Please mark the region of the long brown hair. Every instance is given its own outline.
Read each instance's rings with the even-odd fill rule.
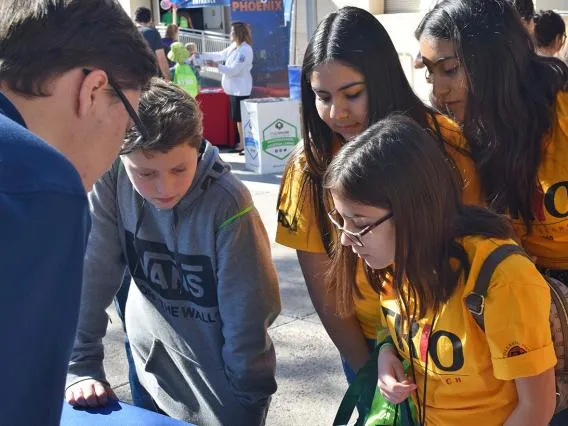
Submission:
[[[565,89],[568,79],[568,66],[558,59],[538,56],[534,50],[532,40],[511,4],[504,0],[443,0],[426,14],[416,31],[417,38],[428,37],[450,41],[456,45],[456,54],[467,75],[468,83],[468,93],[463,126],[464,134],[469,142],[484,193],[491,208],[522,220],[529,231],[535,218],[534,203],[535,195],[542,191],[538,182],[538,170],[543,157],[543,139],[550,131],[555,121],[555,104],[557,94]]]
[[[324,188],[352,202],[386,209],[393,212],[396,245],[392,281],[394,292],[407,307],[411,298],[417,301],[419,319],[430,309],[438,310],[441,304],[447,301],[455,291],[461,271],[468,269],[467,255],[456,239],[469,235],[480,235],[499,238],[509,238],[514,234],[507,219],[486,209],[462,204],[461,185],[438,144],[428,132],[407,116],[393,115],[373,125],[353,141],[343,147],[331,163],[324,177]],[[328,281],[331,287],[337,289],[339,313],[345,315],[352,312],[355,281],[353,266],[357,260],[351,248],[342,246],[338,241],[334,247]],[[382,291],[381,279],[386,279],[384,271],[371,271],[371,282],[377,293]],[[456,269],[450,263],[450,258],[456,258],[460,266]]]
[[[166,29],[165,38],[173,41],[177,41],[178,39],[179,27],[175,24],[169,24]]]
[[[249,25],[243,22],[233,22],[231,25],[234,31],[235,37],[238,44],[245,42],[252,46],[252,37]]]
[[[330,253],[333,235],[327,219],[326,194],[322,187],[322,178],[334,155],[334,139],[344,142],[342,137],[331,130],[319,116],[315,104],[315,96],[310,83],[311,75],[315,67],[328,61],[334,60],[353,68],[364,76],[368,97],[368,123],[372,124],[394,112],[406,113],[425,128],[430,128],[429,119],[437,125],[434,111],[425,106],[412,90],[403,70],[396,50],[386,30],[373,15],[366,11],[355,7],[344,7],[338,11],[329,14],[318,26],[308,45],[303,61],[301,75],[301,92],[304,144],[292,157],[285,172],[290,181],[300,180],[302,189],[302,197],[313,201],[317,225],[326,250]],[[296,212],[279,211],[279,222],[285,227],[294,222]],[[299,178],[294,177],[294,166],[297,162],[298,156],[305,156],[307,165]],[[438,129],[435,133],[440,141],[444,143]]]

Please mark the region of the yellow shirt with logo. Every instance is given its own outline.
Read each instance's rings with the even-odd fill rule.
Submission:
[[[281,244],[297,250],[313,253],[326,253],[317,224],[314,208],[314,201],[310,195],[308,185],[304,183],[306,160],[304,155],[300,154],[295,158],[295,162],[282,179],[280,198],[278,202],[278,222],[276,241]],[[467,144],[457,124],[441,114],[436,116],[441,133],[444,138],[446,151],[453,160],[461,174],[464,184],[464,203],[482,205],[482,200],[479,183],[475,170],[475,165],[467,153]],[[355,312],[364,334],[368,339],[376,339],[377,327],[380,323],[379,304],[379,297],[368,282],[361,261],[356,275],[356,281],[361,297],[354,295]],[[337,144],[336,153],[341,145]]]
[[[489,239],[476,236],[463,238],[461,243],[467,253],[470,264],[470,273],[465,281],[463,276],[454,294],[437,315],[434,324],[432,311],[413,325],[414,335],[411,341],[416,355],[414,361],[419,397],[423,396],[426,359],[428,355],[428,377],[426,383],[426,425],[458,425],[463,426],[502,425],[515,408],[518,400],[514,379],[537,375],[553,367],[557,363],[551,337],[549,321],[551,299],[548,285],[531,261],[522,255],[511,255],[498,265],[491,279],[485,303],[484,318],[485,332],[481,330],[466,307],[464,299],[473,289],[481,266],[489,254],[500,245],[513,243],[512,240]],[[381,299],[382,314],[401,357],[409,360],[408,338],[404,330],[397,330],[401,323],[398,303],[392,294],[386,294]]]
[[[542,190],[535,196],[534,203],[535,217],[531,234],[527,234],[526,228],[520,219],[512,219],[515,229],[528,253],[537,257],[536,263],[540,266],[556,269],[568,269],[568,92],[562,92],[557,95],[555,120],[550,134],[544,139],[542,159],[538,172],[538,180]]]

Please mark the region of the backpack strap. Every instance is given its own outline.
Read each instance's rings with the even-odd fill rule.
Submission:
[[[498,247],[487,257],[482,265],[475,283],[474,290],[466,296],[465,301],[466,306],[481,329],[485,331],[484,324],[484,317],[485,299],[491,278],[497,266],[504,260],[511,255],[518,254],[528,257],[525,251],[517,245],[513,244],[506,244]]]

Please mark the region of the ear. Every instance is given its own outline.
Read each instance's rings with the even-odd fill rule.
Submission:
[[[95,69],[85,76],[79,88],[78,104],[77,113],[80,118],[87,116],[95,106],[96,102],[101,100],[109,86],[108,83],[108,76],[103,70]]]
[[[562,49],[563,45],[563,36],[562,34],[558,34],[555,40],[555,48],[556,52],[554,53],[557,53]]]

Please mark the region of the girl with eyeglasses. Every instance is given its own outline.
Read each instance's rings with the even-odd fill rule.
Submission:
[[[444,152],[456,175],[463,178],[464,199],[472,203],[481,203],[480,194],[468,148],[457,125],[447,118],[424,105],[412,90],[401,66],[397,52],[386,31],[373,15],[357,7],[346,7],[330,14],[321,22],[310,41],[302,64],[301,81],[302,114],[305,138],[298,152],[291,158],[281,184],[278,206],[277,242],[296,250],[300,264],[312,302],[323,324],[344,360],[344,369],[349,382],[368,358],[380,323],[378,294],[369,285],[361,264],[353,266],[353,274],[356,278],[357,286],[353,293],[355,308],[351,315],[337,316],[336,295],[327,289],[324,277],[329,265],[329,255],[334,238],[327,215],[329,208],[329,195],[322,187],[323,174],[338,150],[372,124],[393,112],[405,112],[433,135]]]
[[[351,268],[356,258],[364,260],[374,290],[381,295],[379,310],[393,343],[381,346],[378,362],[380,391],[390,402],[399,403],[410,397],[415,401],[419,425],[470,425],[545,426],[550,421],[556,405],[554,369],[556,359],[549,326],[550,296],[548,285],[529,258],[515,253],[499,263],[491,276],[483,307],[484,332],[463,302],[473,291],[483,263],[495,249],[506,244],[515,244],[512,239],[514,232],[506,218],[484,208],[463,204],[460,185],[433,137],[414,121],[402,116],[391,116],[373,125],[353,141],[343,147],[330,164],[324,176],[323,187],[330,192],[335,207],[329,214],[340,236],[334,251],[328,277],[330,288],[335,289],[342,311],[348,314],[354,310],[352,294],[357,286]],[[411,366],[408,377],[404,372],[400,359],[408,360]]]

